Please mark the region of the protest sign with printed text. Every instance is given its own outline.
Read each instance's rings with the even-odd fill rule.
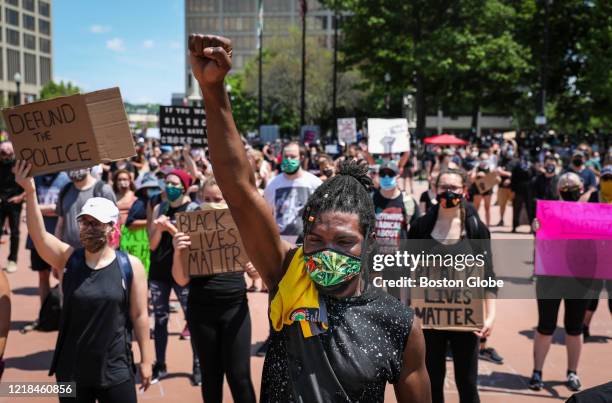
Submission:
[[[10,138],[14,146],[17,159],[28,160],[32,165],[31,174],[37,175],[75,169],[92,167],[102,162],[109,162],[132,157],[135,153],[134,145],[119,88],[112,88],[104,90],[35,102],[4,109],[3,115]]]
[[[205,147],[207,143],[206,119],[204,107],[174,106],[160,106],[160,114],[159,118],[160,132],[160,141],[162,145],[183,145],[188,144],[194,147]]]
[[[368,119],[368,151],[372,154],[382,154],[397,153],[409,151],[410,147],[410,136],[408,128],[408,123],[406,119]]]
[[[592,279],[603,279],[612,280],[612,204],[537,200],[536,215],[540,226],[536,233],[535,274],[542,276],[553,276]]]
[[[341,144],[349,144],[357,142],[357,124],[355,118],[341,118],[337,120],[338,139]]]
[[[178,230],[189,235],[191,239],[191,246],[182,255],[183,266],[190,276],[205,276],[223,273],[245,271],[249,259],[242,243],[238,229],[228,209],[209,209],[200,211],[176,213],[176,221]]]

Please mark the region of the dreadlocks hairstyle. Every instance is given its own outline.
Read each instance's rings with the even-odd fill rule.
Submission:
[[[309,233],[313,224],[322,213],[329,211],[337,211],[357,214],[359,218],[360,229],[365,238],[369,237],[367,232],[375,228],[375,219],[374,207],[370,192],[374,185],[368,174],[368,164],[345,160],[341,162],[337,174],[323,183],[309,198],[303,211],[302,218],[304,226],[304,236]]]

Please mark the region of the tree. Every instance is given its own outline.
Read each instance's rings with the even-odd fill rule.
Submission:
[[[418,136],[424,134],[426,114],[446,104],[459,105],[461,109],[477,111],[483,103],[498,102],[504,104],[516,93],[517,82],[530,66],[529,59],[523,47],[514,38],[515,13],[513,8],[500,0],[420,0],[406,1],[384,0],[326,0],[326,6],[338,5],[348,16],[342,26],[342,48],[347,66],[357,66],[371,84],[373,93],[379,96],[389,91],[396,102],[395,111],[404,92],[411,91],[415,93]],[[392,85],[387,89],[383,79],[387,72],[392,76]]]
[[[299,130],[301,66],[300,62],[301,52],[301,40],[299,30],[291,28],[288,36],[268,40],[269,46],[265,49],[263,63],[263,90],[264,116],[267,123],[280,125],[281,132],[296,134]],[[320,125],[324,131],[336,122],[330,122],[332,103],[332,79],[333,69],[332,52],[324,47],[313,38],[308,38],[306,60],[307,71],[306,86],[306,123]],[[364,97],[363,92],[358,88],[362,78],[357,70],[349,70],[338,75],[338,93],[337,97],[339,110],[347,114],[355,111]],[[253,99],[257,98],[258,85],[257,58],[245,66],[244,79],[244,91]],[[252,106],[256,114],[257,103]]]
[[[58,84],[53,81],[49,81],[41,90],[40,97],[41,100],[54,98],[62,96],[67,96],[77,94],[82,90],[78,86],[74,85],[70,82],[66,82],[62,81]]]

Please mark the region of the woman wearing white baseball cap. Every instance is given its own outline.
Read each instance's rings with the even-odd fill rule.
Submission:
[[[53,267],[64,268],[59,274],[63,295],[63,307],[59,334],[49,375],[55,374],[58,382],[76,382],[76,401],[125,402],[137,402],[134,377],[135,368],[131,351],[131,330],[133,326],[142,359],[140,365],[142,389],[146,390],[151,382],[152,352],[148,331],[147,296],[147,285],[143,264],[136,258],[108,246],[120,213],[117,206],[109,199],[94,197],[86,202],[77,218],[80,229],[80,239],[85,248],[75,249],[46,231],[37,201],[34,180],[28,176],[32,165],[25,161],[17,161],[15,168],[15,178],[26,194],[28,230],[33,242],[41,257]]]

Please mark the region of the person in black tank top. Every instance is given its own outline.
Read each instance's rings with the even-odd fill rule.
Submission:
[[[208,403],[221,403],[223,399],[223,378],[226,377],[232,394],[233,401],[239,403],[254,403],[256,398],[251,379],[250,367],[251,345],[251,323],[244,272],[229,273],[200,277],[190,277],[185,275],[180,252],[186,250],[190,244],[190,236],[179,232],[174,235],[175,251],[172,272],[175,282],[182,286],[189,285],[188,312],[188,325],[202,365],[202,376],[203,380],[201,389],[203,400]],[[220,190],[212,177],[204,183],[202,190],[203,209],[223,209],[227,208]],[[217,202],[207,202],[207,200],[217,200]]]
[[[191,211],[198,208],[197,203],[192,203],[186,191],[191,185],[191,178],[188,173],[182,170],[176,169],[168,173],[165,180],[166,186],[165,192],[168,200],[157,205],[151,215],[155,217],[152,227],[149,232],[151,255],[151,259],[149,275],[149,285],[151,292],[151,302],[153,309],[155,322],[154,331],[154,341],[156,356],[156,361],[154,365],[152,383],[156,383],[168,374],[165,361],[168,341],[168,322],[170,310],[169,302],[172,289],[177,296],[187,318],[187,300],[189,293],[189,288],[178,285],[172,278],[172,265],[174,252],[172,237],[177,231],[175,224],[175,213],[180,212]],[[193,371],[191,379],[193,385],[201,385],[200,367],[193,341],[191,342],[193,361]]]
[[[131,351],[131,329],[133,329],[141,354],[140,372],[143,391],[149,387],[151,378],[152,352],[148,333],[147,288],[144,266],[137,258],[116,251],[108,244],[115,230],[114,225],[119,217],[119,210],[113,202],[104,198],[91,198],[85,204],[78,217],[80,236],[84,249],[74,249],[46,231],[36,196],[34,181],[28,175],[31,165],[25,161],[19,161],[16,170],[16,178],[25,191],[27,199],[27,226],[34,245],[43,259],[53,267],[67,268],[58,272],[64,298],[60,329],[50,372],[59,382],[76,382],[76,399],[59,396],[61,401],[94,402],[136,402],[133,357]]]
[[[435,185],[438,203],[425,215],[416,220],[409,230],[408,237],[421,250],[425,249],[427,254],[452,255],[471,255],[482,254],[487,257],[485,261],[483,278],[495,278],[492,265],[490,245],[490,234],[487,228],[478,217],[477,211],[463,199],[467,191],[465,171],[455,169],[448,169],[440,172]],[[495,318],[495,302],[496,288],[489,288],[485,292],[486,315],[483,328],[478,331],[461,331],[437,329],[423,329],[426,345],[426,363],[431,383],[432,400],[437,403],[444,403],[444,382],[446,371],[446,351],[449,344],[453,355],[455,378],[461,403],[480,403],[477,387],[479,339],[489,337]],[[471,242],[467,239],[480,240]]]
[[[338,174],[324,182],[309,198],[303,211],[304,247],[296,249],[281,239],[277,225],[265,201],[258,193],[245,151],[234,123],[223,81],[231,66],[232,41],[224,37],[195,34],[189,38],[191,68],[203,91],[207,118],[209,152],[216,179],[238,228],[248,256],[270,290],[271,307],[278,307],[274,298],[278,295],[299,299],[297,293],[285,285],[292,282],[308,291],[311,303],[316,302],[320,308],[311,313],[322,320],[327,308],[326,324],[312,331],[311,324],[315,324],[315,316],[306,322],[311,311],[292,312],[290,321],[274,331],[264,366],[261,394],[261,402],[335,402],[356,401],[383,402],[385,383],[394,382],[397,401],[431,403],[429,381],[425,365],[424,343],[420,323],[412,321],[414,311],[368,287],[367,255],[371,253],[375,220],[374,209],[369,192],[373,184],[368,175],[368,167],[353,161],[341,162]],[[332,256],[326,263],[314,263],[321,255]],[[332,279],[324,273],[334,272]]]

